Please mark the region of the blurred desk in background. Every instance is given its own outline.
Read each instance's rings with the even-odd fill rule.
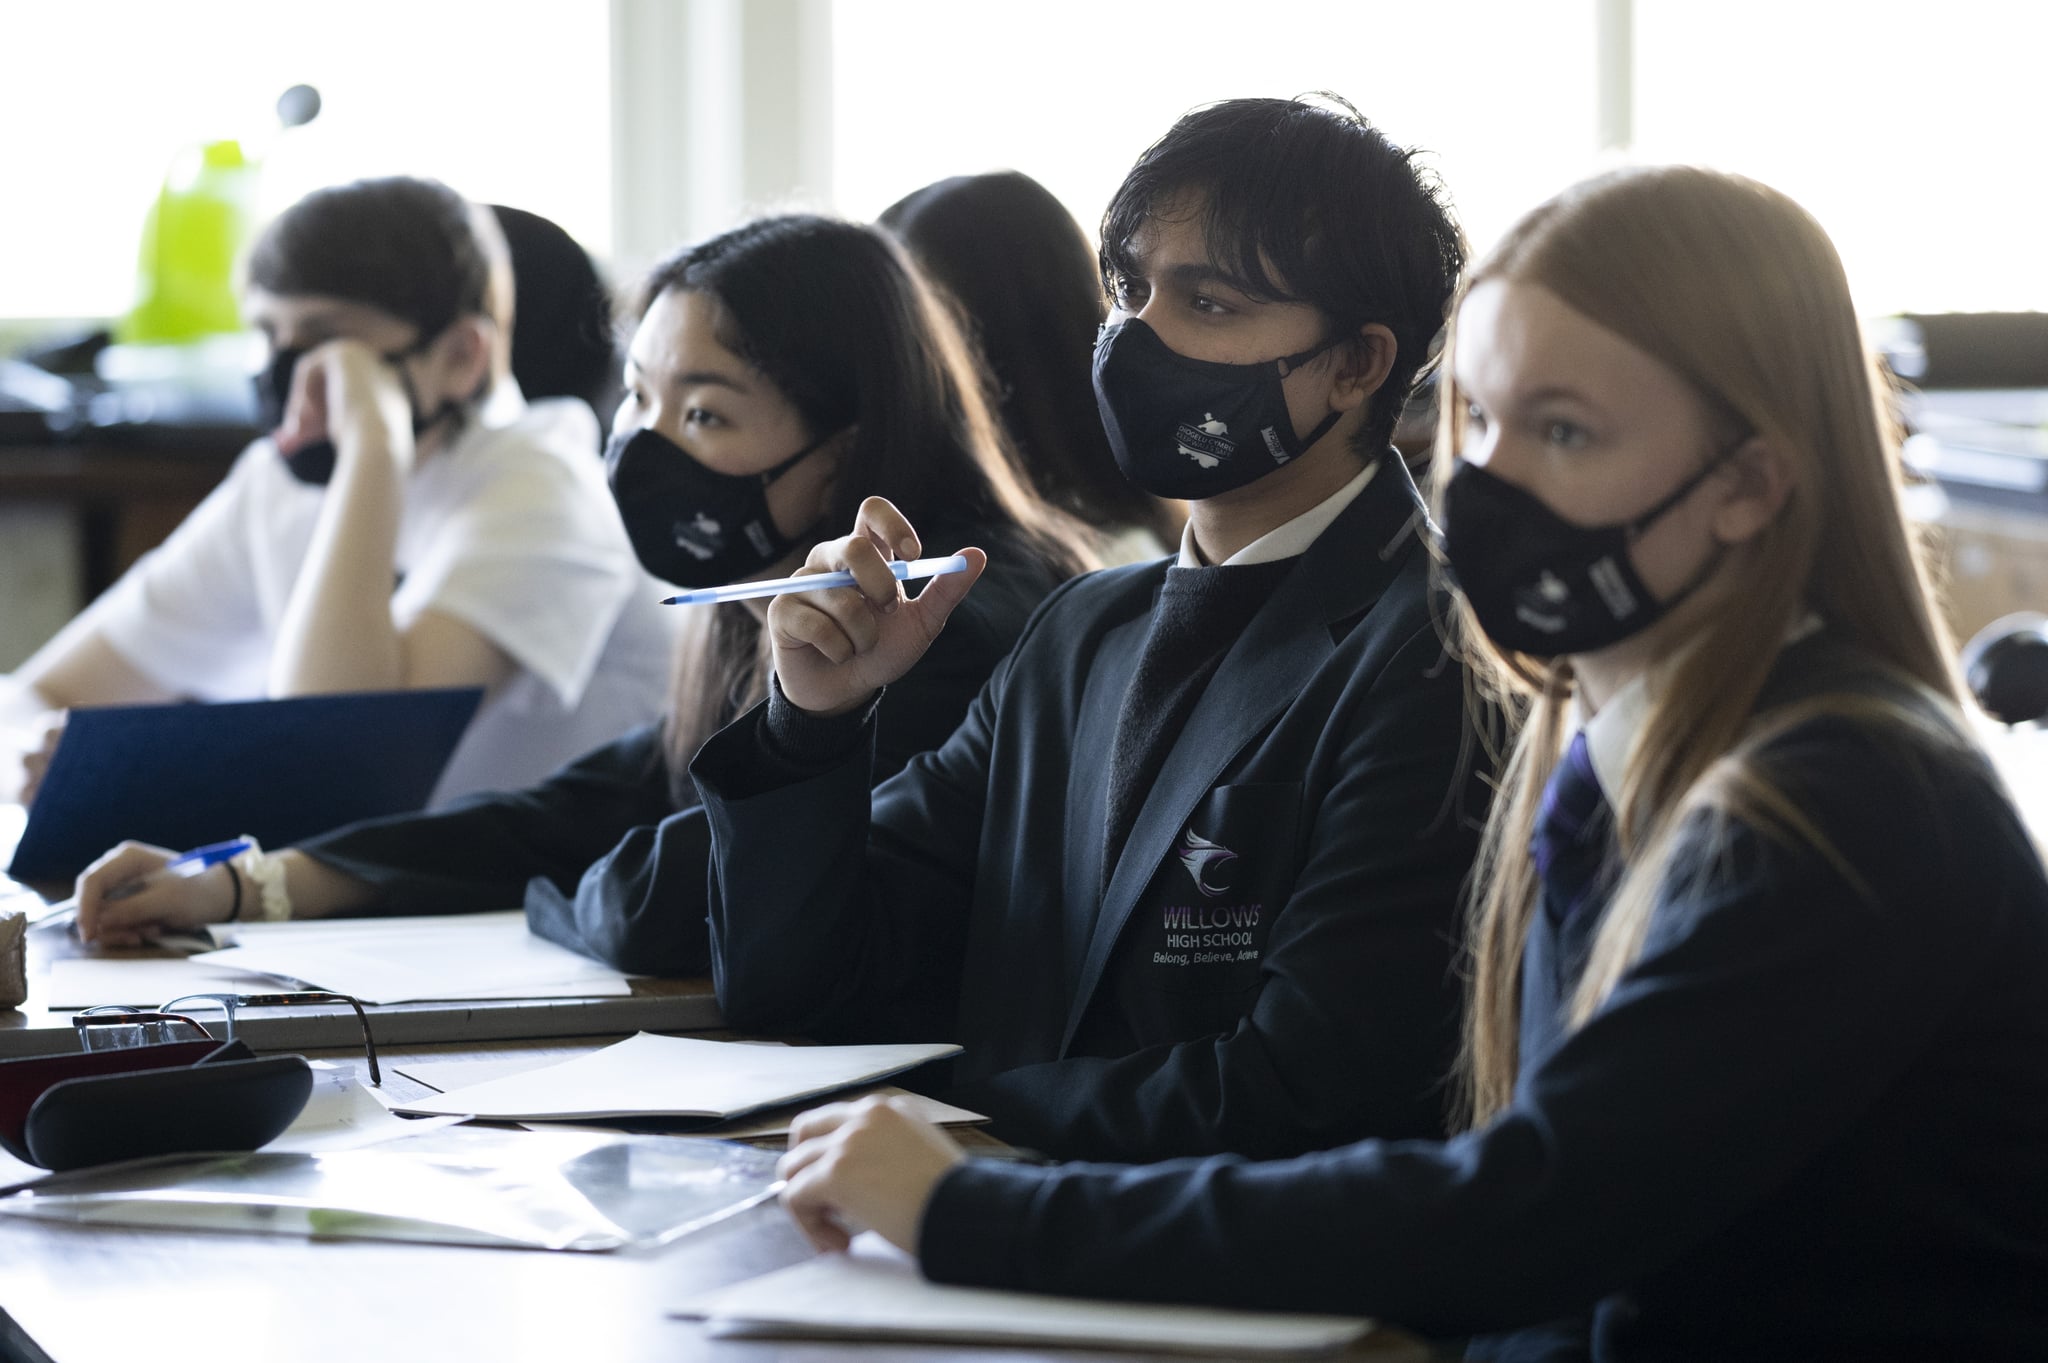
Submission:
[[[32,503],[56,506],[74,517],[81,531],[82,583],[87,601],[111,584],[136,558],[160,542],[218,484],[250,437],[246,430],[223,428],[216,431],[184,431],[176,442],[148,440],[37,444],[0,444],[0,508]]]
[[[0,439],[0,623],[0,672],[13,669],[123,573],[137,558],[161,542],[221,480],[251,435],[246,429],[221,427],[94,434],[78,440],[39,442]]]

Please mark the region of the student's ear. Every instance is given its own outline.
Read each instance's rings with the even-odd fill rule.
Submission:
[[[1331,407],[1338,411],[1349,411],[1365,403],[1384,384],[1397,356],[1398,346],[1392,331],[1383,324],[1373,323],[1361,328],[1358,338],[1337,348],[1338,369],[1330,400]]]
[[[1790,467],[1784,457],[1762,437],[1752,437],[1729,457],[1722,497],[1713,514],[1712,532],[1724,544],[1742,543],[1760,533],[1776,519],[1793,489]]]
[[[444,392],[460,400],[466,400],[487,390],[494,376],[497,329],[489,319],[473,315],[456,320],[435,344],[435,358],[444,375]]]

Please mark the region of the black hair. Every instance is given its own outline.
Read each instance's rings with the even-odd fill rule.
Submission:
[[[248,283],[280,296],[327,296],[370,305],[417,326],[421,340],[436,336],[463,316],[483,314],[491,269],[466,200],[438,181],[391,176],[316,190],[290,207],[265,230],[249,256]]]
[[[1367,455],[1385,447],[1441,331],[1465,261],[1465,246],[1439,181],[1416,164],[1417,151],[1399,149],[1341,97],[1325,93],[1307,99],[1243,99],[1220,102],[1188,113],[1142,155],[1117,191],[1103,217],[1101,267],[1107,285],[1133,272],[1129,245],[1141,226],[1171,200],[1186,195],[1214,262],[1267,300],[1309,303],[1324,313],[1336,335],[1351,336],[1368,323],[1385,325],[1397,342],[1396,362],[1372,401],[1356,448]]]
[[[961,325],[977,343],[993,383],[997,407],[1035,488],[1044,499],[1102,530],[1138,525],[1171,539],[1173,521],[1165,506],[1128,481],[1117,467],[1102,426],[1092,383],[1092,345],[1105,311],[1097,256],[1084,230],[1060,201],[1034,179],[1014,170],[944,179],[913,192],[884,211],[878,221],[904,243],[917,263],[957,308]]]
[[[853,426],[825,516],[834,534],[852,526],[861,501],[872,494],[888,498],[921,530],[964,521],[976,525],[990,552],[1034,556],[1064,577],[1089,565],[1078,524],[1028,493],[1007,438],[991,411],[972,349],[894,243],[877,229],[818,215],[782,215],[760,219],[675,254],[654,267],[635,293],[633,316],[643,318],[656,299],[670,290],[699,293],[716,301],[719,343],[766,378],[798,410],[813,441]],[[676,800],[691,799],[686,767],[698,744],[766,692],[766,658],[757,619],[743,604],[713,608],[710,645],[679,659],[665,746]]]
[[[616,352],[611,294],[587,252],[562,228],[548,219],[513,207],[490,206],[505,238],[515,285],[515,308],[510,367],[526,398],[575,397],[584,400],[605,424],[615,404],[620,360]]]

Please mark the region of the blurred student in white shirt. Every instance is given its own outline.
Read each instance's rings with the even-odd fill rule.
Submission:
[[[471,791],[518,787],[660,713],[669,646],[654,587],[639,568],[606,486],[594,416],[580,401],[525,402],[507,368],[513,297],[505,247],[494,222],[441,183],[395,176],[319,190],[270,225],[248,260],[247,318],[270,342],[272,361],[258,381],[269,433],[245,449],[225,480],[175,532],[14,673],[15,705],[48,708],[185,699],[212,701],[480,684],[487,696],[434,795],[436,804]],[[40,750],[26,755],[28,799],[62,729],[57,716]]]

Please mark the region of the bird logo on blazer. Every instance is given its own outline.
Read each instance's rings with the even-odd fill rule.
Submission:
[[[1239,859],[1239,854],[1198,834],[1189,826],[1184,831],[1176,851],[1176,855],[1193,880],[1198,892],[1211,899],[1230,893],[1231,889],[1224,869]]]

